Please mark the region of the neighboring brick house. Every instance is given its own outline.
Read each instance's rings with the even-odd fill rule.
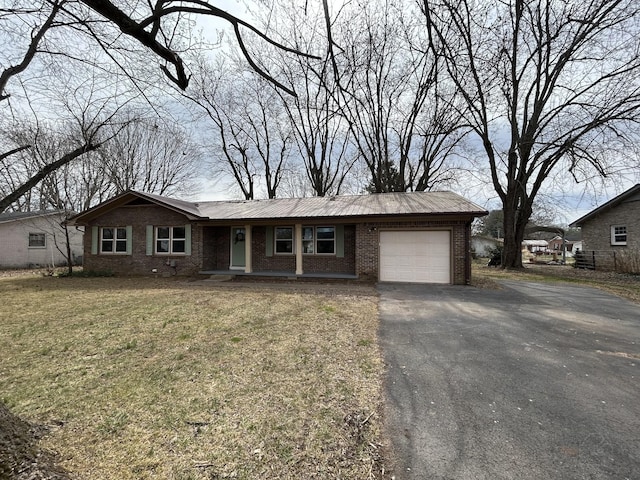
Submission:
[[[36,212],[13,212],[0,214],[0,268],[27,268],[52,267],[66,265],[67,261],[67,236],[62,225],[66,218],[66,213],[62,211],[38,211]],[[82,231],[71,227],[68,231],[71,254],[71,261],[75,263],[81,263],[83,248]]]
[[[581,227],[583,247],[583,252],[596,263],[596,268],[620,269],[620,263],[628,260],[632,257],[640,257],[640,184],[637,184],[628,190],[595,209],[572,223],[570,227]]]
[[[129,275],[168,275],[221,274],[302,277],[332,277],[364,280],[464,284],[469,283],[471,274],[470,229],[473,218],[488,214],[482,208],[452,192],[423,192],[240,201],[189,202],[130,190],[78,215],[70,221],[85,227],[84,266],[86,270],[105,271]]]

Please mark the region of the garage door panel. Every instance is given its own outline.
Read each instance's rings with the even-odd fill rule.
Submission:
[[[451,256],[450,231],[382,231],[380,235],[380,281],[427,283],[451,283]]]

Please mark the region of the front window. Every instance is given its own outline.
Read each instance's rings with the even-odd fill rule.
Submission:
[[[184,226],[179,227],[156,227],[156,254],[185,254],[186,250],[186,230]]]
[[[289,254],[293,253],[293,227],[275,227],[275,252],[278,254]]]
[[[127,229],[124,227],[103,227],[101,230],[101,243],[100,241],[101,249],[101,253],[114,254],[126,254],[127,250]]]
[[[611,226],[611,245],[627,245],[627,229],[626,225]]]
[[[316,240],[317,248],[316,250],[318,254],[335,254],[335,227],[316,227]]]
[[[28,244],[30,248],[46,248],[46,233],[29,233],[28,240]]]
[[[306,226],[302,228],[302,238],[303,253],[308,254],[335,254],[335,227],[331,226],[320,226],[316,227]]]

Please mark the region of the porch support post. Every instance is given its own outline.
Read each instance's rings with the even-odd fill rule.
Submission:
[[[295,232],[294,237],[295,241],[296,263],[296,275],[302,275],[303,273],[302,235],[302,224],[295,224]]]
[[[246,224],[245,227],[245,273],[252,273],[252,234],[251,225]]]

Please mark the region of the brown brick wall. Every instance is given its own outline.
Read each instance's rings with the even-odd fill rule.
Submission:
[[[344,229],[344,237],[345,253],[344,257],[338,257],[334,255],[303,255],[303,272],[308,273],[342,273],[355,274],[355,226],[347,225]],[[266,272],[271,271],[296,273],[296,255],[276,255],[266,256],[266,226],[254,226],[251,233],[252,241],[252,268],[254,272]],[[204,245],[203,270],[225,270],[229,268],[230,243],[230,227],[204,227]]]
[[[230,227],[217,227],[202,226],[203,236],[203,270],[225,270],[229,268],[230,264]]]
[[[200,270],[202,262],[201,228],[192,224],[192,255],[146,255],[146,225],[163,226],[178,226],[190,223],[185,216],[167,209],[157,206],[125,206],[113,210],[93,220],[85,230],[84,243],[85,256],[84,261],[84,270],[89,271],[109,271],[122,275],[137,275],[152,274],[152,269],[156,269],[159,275],[192,275]],[[103,227],[121,227],[132,226],[132,255],[91,254],[92,234],[93,225]],[[175,268],[166,264],[175,260]]]

